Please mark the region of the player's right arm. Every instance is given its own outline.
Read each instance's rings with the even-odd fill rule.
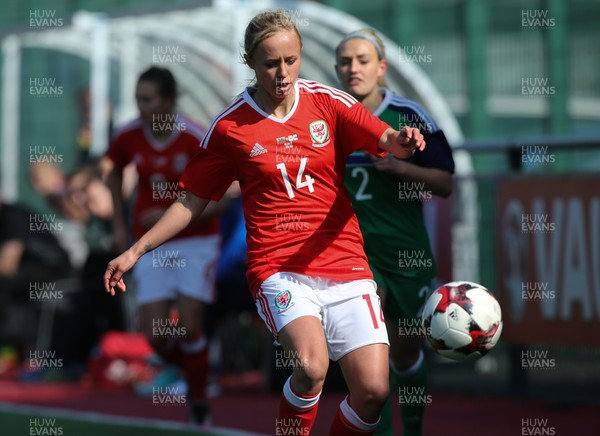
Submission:
[[[125,221],[124,204],[124,200],[122,192],[123,178],[123,169],[111,163],[110,171],[107,176],[107,184],[111,192],[113,200],[113,215],[112,219],[113,229],[113,247],[120,251],[126,248],[126,242],[128,239],[128,235],[127,226]]]
[[[109,293],[114,296],[115,292],[115,286],[125,292],[126,288],[122,278],[123,274],[132,268],[141,256],[159,246],[176,235],[181,231],[193,220],[200,216],[208,204],[209,200],[195,195],[186,190],[186,195],[181,198],[170,206],[156,224],[126,251],[116,258],[109,262],[103,278],[105,290]]]

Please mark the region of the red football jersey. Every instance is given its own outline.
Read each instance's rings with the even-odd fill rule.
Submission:
[[[150,127],[144,124],[139,118],[129,123],[117,130],[111,142],[107,155],[117,167],[123,168],[132,161],[135,162],[138,175],[137,195],[135,201],[133,212],[133,233],[137,240],[149,229],[143,227],[142,220],[143,214],[154,209],[165,210],[178,198],[185,193],[178,185],[179,179],[186,165],[198,151],[200,142],[205,137],[205,132],[186,117],[180,114],[170,114],[165,120],[174,126],[172,135],[166,143],[160,143],[151,134]],[[215,234],[219,230],[217,218],[191,224],[176,237],[178,238],[202,235]]]
[[[268,115],[257,106],[247,90],[214,120],[196,155],[183,172],[180,185],[200,197],[218,200],[234,180],[239,179],[246,222],[248,250],[247,256],[248,278],[253,295],[264,280],[276,272],[286,271],[341,280],[373,278],[363,248],[363,239],[344,182],[344,174],[347,158],[354,150],[365,150],[373,154],[383,153],[377,147],[379,138],[389,126],[371,114],[351,96],[337,89],[315,82],[299,79],[295,85],[295,103],[284,119]]]

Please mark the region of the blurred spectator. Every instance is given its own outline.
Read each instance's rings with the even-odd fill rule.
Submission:
[[[43,161],[30,165],[30,181],[33,187],[44,199],[53,212],[59,214],[63,229],[55,234],[61,246],[65,248],[69,256],[71,264],[77,269],[82,266],[87,256],[87,247],[83,239],[84,225],[88,218],[89,214],[84,205],[75,202],[73,197],[69,195],[68,181],[59,165]]]
[[[30,181],[34,189],[46,200],[47,204],[67,219],[83,222],[87,220],[88,214],[84,206],[73,201],[71,197],[67,195],[67,179],[59,166],[55,164],[43,162],[35,163],[30,166]]]
[[[101,279],[106,263],[115,256],[110,249],[111,244],[113,209],[112,196],[110,190],[102,180],[100,170],[92,166],[86,166],[79,169],[69,178],[67,193],[68,200],[84,208],[88,218],[85,224],[84,236],[89,249],[89,254],[78,275],[79,283],[76,291],[69,295],[68,301],[56,318],[53,336],[53,347],[63,359],[66,368],[67,377],[78,378],[83,372],[91,350],[97,345],[105,332],[124,329],[126,323],[122,299],[112,299],[102,291]],[[75,324],[78,329],[72,329]]]
[[[53,223],[44,222],[44,216],[22,206],[4,203],[0,193],[0,344],[11,344],[22,350],[34,343],[37,330],[37,306],[31,302],[31,288],[35,291],[59,279],[68,277],[72,272],[67,252],[63,249],[51,231]]]

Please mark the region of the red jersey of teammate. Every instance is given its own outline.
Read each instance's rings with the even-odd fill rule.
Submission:
[[[201,149],[183,172],[180,185],[200,197],[219,200],[233,180],[239,179],[246,222],[248,250],[247,256],[248,278],[254,295],[263,281],[275,272],[286,271],[341,280],[373,278],[363,250],[363,239],[344,184],[344,171],[348,156],[355,150],[365,150],[373,154],[380,152],[377,148],[378,140],[389,126],[373,116],[350,95],[319,83],[300,79],[295,84],[295,103],[283,120],[268,115],[257,106],[247,90],[215,119],[201,145]]]
[[[154,209],[166,210],[175,200],[185,193],[177,184],[184,168],[199,149],[199,144],[205,134],[203,130],[181,114],[164,115],[165,121],[174,126],[172,135],[165,144],[157,141],[152,135],[149,127],[142,122],[139,118],[118,129],[113,138],[107,155],[117,167],[123,168],[132,161],[135,162],[138,175],[137,195],[133,212],[133,228],[134,238],[139,239],[148,229],[143,228],[141,217],[144,213]],[[175,238],[214,234],[218,232],[218,223],[217,218],[191,224],[184,230]]]

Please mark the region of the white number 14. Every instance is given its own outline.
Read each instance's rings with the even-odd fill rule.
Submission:
[[[304,176],[305,180],[302,180],[308,158],[307,157],[303,157],[300,162],[300,167],[296,179],[296,189],[300,189],[304,187],[308,187],[310,193],[314,192],[313,183],[314,185],[314,179],[307,174]],[[292,186],[290,182],[285,163],[280,163],[275,166],[281,171],[289,199],[295,197]]]

